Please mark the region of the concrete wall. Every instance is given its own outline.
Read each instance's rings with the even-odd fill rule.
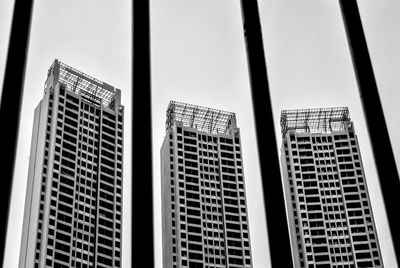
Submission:
[[[291,170],[288,170],[287,166],[289,163],[291,167],[294,165],[286,160],[286,156],[284,145],[282,140],[281,153],[281,168],[283,184],[285,201],[286,207],[286,213],[288,221],[288,225],[290,237],[290,242],[292,251],[292,256],[293,266],[296,268],[300,268],[301,266],[300,262],[299,253],[296,234],[296,227],[293,214],[293,210],[291,196],[289,180],[288,173]],[[286,135],[284,139],[288,139]],[[291,172],[293,175],[294,173],[292,170]],[[287,149],[290,150],[290,148]]]
[[[161,154],[161,171],[162,199],[161,198],[162,205],[162,240],[163,268],[171,268],[173,264],[172,255],[172,228],[171,205],[171,199],[170,195],[171,193],[170,189],[171,187],[170,164],[171,162],[169,158],[170,157],[169,146],[169,133],[167,132],[160,152]]]
[[[30,159],[29,164],[26,194],[22,235],[21,242],[19,268],[34,268],[34,260],[36,244],[36,238],[38,226],[38,221],[40,200],[41,182],[43,174],[43,167],[46,129],[49,98],[47,94],[36,108],[34,114],[34,119],[31,143]]]

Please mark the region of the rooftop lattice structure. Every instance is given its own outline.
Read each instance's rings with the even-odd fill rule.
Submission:
[[[219,133],[227,133],[231,127],[231,126],[236,127],[235,113],[209,108],[173,101],[170,101],[167,111],[166,130],[170,129],[175,123],[181,125],[197,129],[198,130],[204,132],[216,134]]]
[[[284,137],[288,131],[293,130],[300,133],[302,132],[317,133],[329,133],[334,131],[338,131],[345,130],[346,123],[350,121],[349,112],[348,107],[336,107],[334,108],[304,109],[296,110],[285,110],[281,112],[281,116],[280,121],[281,127],[282,137]]]
[[[49,70],[49,74],[53,68],[59,68],[59,82],[64,85],[66,89],[74,92],[81,95],[81,96],[90,101],[104,106],[112,108],[114,105],[114,99],[116,92],[115,88],[103,82],[57,60],[55,60]]]

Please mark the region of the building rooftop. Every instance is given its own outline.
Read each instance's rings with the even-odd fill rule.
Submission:
[[[53,63],[49,69],[48,74],[49,77],[53,72],[54,75],[54,69],[57,69],[59,74],[59,82],[65,86],[67,90],[69,90],[79,94],[86,99],[92,102],[100,104],[104,106],[112,108],[114,104],[114,98],[117,93],[117,89],[112,86],[86,74],[56,59]],[[45,85],[45,90],[47,88]]]
[[[329,133],[335,131],[340,131],[345,129],[346,123],[350,121],[349,111],[347,107],[336,107],[332,108],[305,109],[293,110],[282,110],[281,115],[280,121],[281,127],[282,137],[284,137],[288,131],[293,130],[299,133],[305,132],[314,133]]]
[[[198,106],[174,101],[170,101],[167,111],[166,116],[167,116],[166,123],[166,130],[170,129],[175,123],[181,125],[189,127],[194,128],[200,131],[214,134],[221,133],[227,133],[232,127],[236,127],[236,118],[235,113],[199,106]]]

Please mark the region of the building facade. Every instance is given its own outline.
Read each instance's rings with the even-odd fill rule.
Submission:
[[[291,110],[281,112],[282,144],[282,150],[281,159],[288,219],[291,238],[292,254],[295,267],[314,268],[340,268],[383,267],[380,249],[369,196],[357,137],[347,108],[327,108],[325,109]]]
[[[198,267],[206,268],[217,267],[252,267],[252,263],[243,167],[239,128],[237,128],[235,114],[218,110],[171,101],[167,110],[166,135],[161,150],[162,210],[163,268],[187,267],[191,268]]]
[[[35,110],[27,185],[19,266],[20,268],[69,267],[83,268],[96,267],[121,267],[121,235],[122,203],[123,109],[120,90],[87,75],[55,59],[48,72],[43,98]]]

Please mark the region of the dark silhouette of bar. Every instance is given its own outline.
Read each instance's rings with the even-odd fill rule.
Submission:
[[[269,244],[272,267],[282,267],[289,268],[293,266],[288,226],[285,210],[284,196],[278,154],[276,145],[277,143],[274,128],[273,114],[271,104],[263,44],[258,8],[256,0],[241,0],[244,34],[247,47],[247,52],[248,64],[256,129],[256,133],[264,197],[264,201],[268,231]]]
[[[153,230],[153,212],[152,161],[151,96],[150,42],[150,21],[149,0],[132,0],[133,28],[133,70],[132,112],[132,207],[132,267],[146,267],[150,268],[154,267]]]
[[[0,132],[0,139],[2,143],[1,177],[0,198],[0,246],[1,256],[0,263],[3,264],[7,230],[10,203],[17,144],[20,114],[22,100],[25,71],[25,65],[27,56],[33,0],[16,0],[14,6],[7,58],[3,83],[2,94],[0,108],[0,124],[3,128]]]
[[[339,0],[348,42],[352,57],[353,65],[357,80],[360,96],[362,103],[373,152],[388,219],[398,265],[400,268],[400,217],[398,217],[400,198],[400,183],[399,176],[387,128],[376,82],[370,57],[356,0]]]

